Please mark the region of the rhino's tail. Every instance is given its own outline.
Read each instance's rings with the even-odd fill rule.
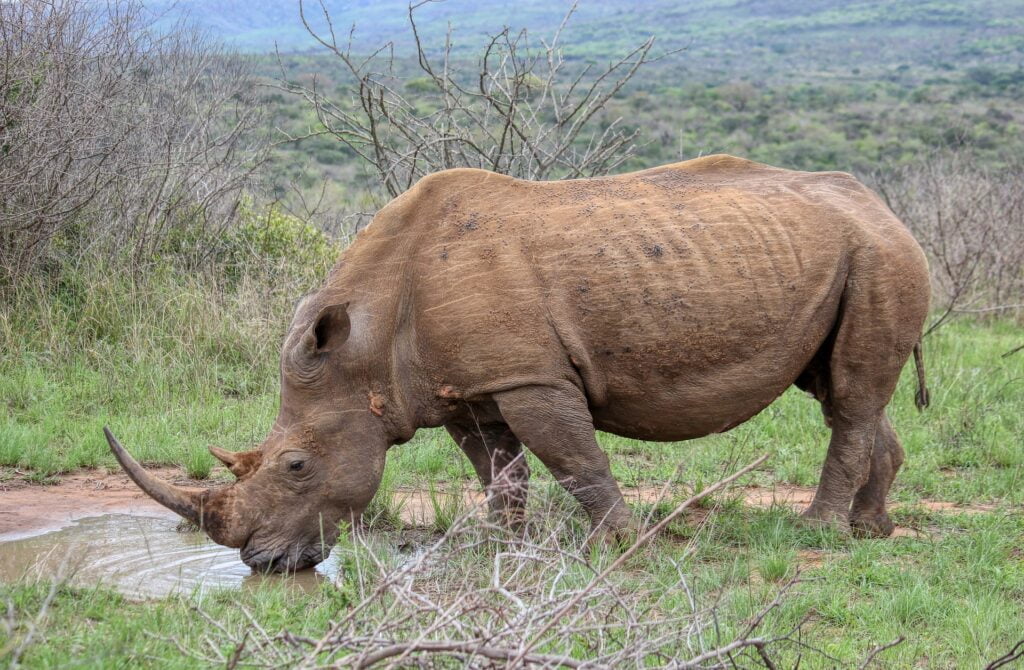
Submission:
[[[930,402],[930,395],[926,385],[924,364],[921,340],[917,340],[919,341],[914,345],[913,352],[918,384],[917,391],[915,397],[915,404],[919,411],[921,411],[929,406]]]

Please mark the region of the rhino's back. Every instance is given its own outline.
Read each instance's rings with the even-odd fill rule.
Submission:
[[[908,234],[872,194],[847,175],[791,172],[729,157],[714,156],[632,174],[602,179],[533,183],[467,169],[436,175],[417,197],[416,217],[431,234],[420,236],[411,271],[414,277],[416,326],[424,356],[420,363],[432,369],[433,381],[480,394],[525,383],[552,383],[566,379],[584,385],[599,425],[619,433],[658,439],[691,437],[722,429],[759,411],[794,381],[832,328],[853,252],[865,244],[903,243]]]

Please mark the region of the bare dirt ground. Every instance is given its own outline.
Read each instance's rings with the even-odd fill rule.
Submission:
[[[113,513],[132,513],[174,517],[172,513],[145,496],[123,472],[103,469],[84,469],[58,477],[56,483],[45,485],[32,483],[14,472],[7,472],[11,476],[0,484],[0,535],[7,539],[60,528],[80,518]],[[740,495],[744,504],[754,507],[782,505],[799,510],[811,502],[815,488],[779,484],[772,487],[742,487],[724,495]],[[435,501],[448,501],[454,493],[449,489],[441,489],[432,495],[427,489],[399,489],[394,493],[402,508],[402,519],[410,525],[428,525],[433,521]],[[675,487],[624,487],[623,494],[629,503],[680,502],[686,493]],[[997,509],[996,505],[982,504],[963,506],[946,501],[922,500],[917,504],[931,511],[969,514],[990,512]],[[188,479],[180,468],[163,467],[150,470],[160,477],[180,485],[206,487],[224,483],[218,479],[199,481]],[[462,507],[484,507],[482,494],[477,487],[462,488]],[[896,536],[921,536],[920,530],[899,527]]]
[[[60,528],[80,518],[113,513],[135,513],[153,516],[167,516],[173,518],[174,514],[148,497],[122,472],[103,469],[85,469],[60,476],[55,484],[36,484],[28,481],[14,472],[12,477],[0,483],[0,536],[9,539]],[[185,485],[208,486],[212,484],[189,480],[179,468],[161,467],[150,470],[168,481]]]

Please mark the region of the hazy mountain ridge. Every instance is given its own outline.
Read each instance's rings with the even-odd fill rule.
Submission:
[[[770,49],[776,54],[812,53],[825,64],[835,59],[895,60],[914,61],[967,58],[1018,63],[1024,58],[1024,1],[971,0],[963,3],[934,0],[902,2],[819,0],[800,4],[781,0],[697,0],[683,4],[673,0],[630,2],[622,0],[583,0],[564,39],[568,55],[598,59],[610,57],[654,34],[665,48],[685,47],[690,53],[713,57],[748,54],[759,49]],[[301,24],[298,1],[230,0],[214,3],[203,0],[155,0],[146,5],[168,21],[184,14],[233,47],[254,52],[307,50],[317,46]],[[539,38],[551,35],[571,3],[562,1],[522,0],[514,4],[499,0],[450,0],[424,6],[416,12],[426,43],[439,46],[450,22],[456,52],[476,53],[485,36],[506,26],[528,29]],[[352,25],[357,49],[394,41],[400,51],[410,43],[406,0],[354,1],[324,0],[339,38],[346,41]],[[327,28],[319,3],[305,2],[306,17],[319,29]]]

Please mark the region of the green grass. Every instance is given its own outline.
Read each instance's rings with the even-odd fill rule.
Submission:
[[[1024,522],[1020,515],[998,514],[967,516],[936,515],[929,539],[855,540],[799,527],[790,511],[779,508],[752,510],[727,505],[714,514],[692,542],[683,546],[677,538],[662,538],[630,560],[613,578],[625,593],[641,593],[634,606],[677,607],[680,614],[690,611],[685,595],[658,592],[657,584],[672,584],[680,571],[691,576],[689,584],[699,606],[718,602],[719,637],[726,639],[774,598],[781,585],[802,569],[801,580],[766,621],[765,633],[779,634],[805,619],[801,640],[846,663],[854,663],[876,645],[903,635],[908,640],[883,656],[884,667],[976,668],[1001,654],[1023,635],[1020,614],[1024,599],[1024,567],[1020,553]],[[337,586],[326,584],[316,593],[304,594],[266,583],[255,589],[134,602],[102,589],[59,588],[36,635],[38,642],[28,647],[22,660],[26,667],[141,665],[151,667],[191,667],[175,645],[208,654],[207,637],[227,657],[232,649],[198,610],[229,630],[250,628],[249,615],[272,635],[282,631],[316,637],[374,585],[374,566],[363,549],[344,538],[339,548],[351,576]],[[434,594],[450,580],[490,580],[489,552],[464,548],[450,561],[419,578],[423,588]],[[10,602],[17,622],[33,619],[49,591],[46,584],[24,583],[0,587],[0,597]],[[802,652],[802,667],[832,667],[832,663],[803,649],[781,645],[773,651],[781,667],[793,667]],[[398,557],[402,534],[383,534],[374,539],[376,549]],[[563,581],[586,580],[589,572],[563,575]],[[613,555],[595,554],[595,567],[606,565]],[[821,563],[808,563],[799,556],[812,551]],[[566,650],[556,641],[546,651]],[[11,640],[16,642],[26,630],[23,626]]]
[[[441,534],[446,533],[454,524],[457,519],[464,514],[464,501],[461,487],[446,491],[440,491],[432,482],[428,488],[429,497],[432,513],[431,530]]]
[[[191,476],[204,477],[215,463],[204,447],[213,443],[233,450],[258,443],[277,409],[277,349],[285,327],[291,298],[302,290],[294,286],[275,291],[242,281],[228,290],[203,277],[176,276],[168,270],[136,286],[112,272],[48,287],[45,283],[0,288],[0,464],[52,475],[79,467],[114,466],[101,427],[108,424],[144,464],[182,464]]]
[[[397,471],[393,468],[386,468],[377,492],[363,515],[364,520],[374,529],[399,529],[404,525],[401,516],[404,506],[403,502],[397,497],[395,490],[395,481],[398,476]]]
[[[174,643],[198,650],[204,647],[203,639],[214,627],[195,612],[200,603],[203,611],[222,625],[234,627],[248,622],[246,611],[263,625],[275,628],[287,627],[296,634],[313,633],[324,628],[331,617],[348,604],[350,596],[343,590],[327,586],[311,597],[277,585],[239,593],[223,592],[201,599],[181,596],[141,603],[130,601],[110,590],[58,588],[43,629],[37,633],[43,639],[29,648],[22,661],[25,666],[42,668],[79,667],[109,668],[116,667],[195,668],[197,663],[179,653]],[[50,586],[42,583],[2,587],[3,595],[19,613],[37,612],[48,595]],[[6,642],[0,632],[0,654]]]
[[[904,634],[908,640],[882,657],[886,667],[977,667],[1007,651],[1024,633],[1024,516],[1024,352],[1004,358],[1000,355],[1024,342],[1024,327],[1010,320],[982,322],[964,320],[952,323],[927,339],[925,350],[933,407],[919,414],[913,406],[913,367],[906,369],[889,412],[908,456],[893,491],[896,522],[922,531],[921,537],[859,541],[800,527],[788,508],[750,509],[728,493],[714,496],[703,528],[684,521],[628,562],[617,578],[638,591],[670,583],[680,570],[691,576],[695,598],[719,601],[720,634],[727,635],[767,603],[798,570],[809,580],[799,585],[765,624],[778,633],[807,617],[802,639],[851,664],[874,646]],[[158,277],[132,292],[112,275],[71,290],[58,302],[42,289],[9,291],[0,312],[0,466],[0,480],[20,475],[44,484],[56,473],[84,466],[114,466],[99,428],[108,423],[145,463],[182,465],[193,477],[207,476],[213,463],[204,446],[213,443],[235,450],[258,442],[272,422],[277,407],[277,349],[296,287],[263,296],[253,286],[217,287],[200,278]],[[227,627],[247,625],[247,611],[268,630],[315,636],[354,601],[353,585],[346,582],[308,595],[272,588],[133,603],[102,589],[59,588],[22,660],[27,667],[138,665],[157,667],[193,667],[174,644],[199,650],[212,625],[195,614],[196,607]],[[684,443],[654,444],[599,434],[621,484],[657,487],[671,479],[671,500],[711,483],[737,464],[769,451],[769,463],[746,482],[815,485],[829,436],[814,400],[791,390],[755,419],[725,434]],[[443,430],[426,430],[390,453],[381,492],[374,504],[376,543],[397,555],[402,531],[395,488],[416,486],[441,491],[475,480],[468,462]],[[49,590],[45,584],[24,583],[0,586],[0,601],[10,601],[17,624],[9,641],[0,629],[0,655],[20,640]],[[487,584],[491,563],[485,550],[476,547],[425,580],[471,575]],[[968,515],[933,511],[914,504],[923,499],[994,504],[995,512]],[[534,459],[534,497],[544,497],[552,481]],[[440,531],[459,513],[436,495]],[[671,502],[636,510],[659,519],[671,510]],[[795,665],[799,649],[779,649],[781,668]],[[344,539],[341,551],[357,562],[359,549]],[[571,534],[585,533],[585,523],[576,509]],[[805,659],[800,667],[830,667],[830,662]],[[606,564],[611,557],[596,550],[591,559]],[[680,593],[676,606],[689,607]]]

